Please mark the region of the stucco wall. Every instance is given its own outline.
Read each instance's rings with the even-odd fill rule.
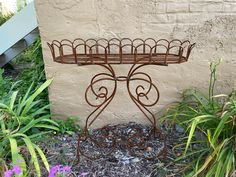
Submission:
[[[189,62],[179,65],[173,65],[166,67],[151,66],[146,68],[145,71],[153,76],[154,81],[157,85],[161,94],[159,104],[151,109],[154,112],[174,101],[179,100],[181,91],[186,88],[197,87],[207,92],[209,76],[209,65],[210,61],[222,58],[223,62],[218,71],[217,92],[229,93],[235,84],[236,78],[236,0],[124,0],[36,0],[35,3],[37,11],[40,33],[42,38],[43,51],[47,77],[55,79],[50,87],[50,93],[51,109],[53,113],[62,115],[65,117],[69,115],[75,115],[79,116],[83,126],[85,118],[93,109],[86,104],[84,97],[84,92],[92,76],[98,72],[103,70],[97,66],[82,66],[59,64],[52,61],[50,50],[45,43],[56,39],[60,40],[64,38],[73,39],[78,37],[83,38],[97,38],[101,37],[108,38],[116,37],[118,38],[127,37],[134,38],[138,37],[143,38],[151,37],[155,38],[180,39],[188,39],[192,42],[196,42],[196,46],[191,54]],[[113,101],[103,113],[95,124],[96,127],[109,123],[121,123],[131,121],[146,122],[143,115],[130,100],[127,94],[126,88],[124,83],[119,83],[118,88],[118,92]],[[128,72],[129,65],[115,66],[116,72],[123,75]]]

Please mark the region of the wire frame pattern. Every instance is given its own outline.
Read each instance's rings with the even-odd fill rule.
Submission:
[[[160,95],[157,85],[153,81],[151,76],[142,70],[146,65],[163,65],[183,63],[187,61],[193,48],[196,43],[191,44],[189,40],[183,41],[176,39],[169,41],[165,39],[156,40],[153,38],[142,39],[138,38],[132,40],[129,38],[113,38],[109,40],[103,38],[97,39],[90,39],[84,40],[79,38],[72,41],[65,39],[60,41],[54,40],[51,44],[47,43],[51,51],[52,57],[55,62],[66,64],[91,65],[97,65],[103,67],[104,71],[93,76],[85,92],[85,99],[88,105],[92,107],[93,111],[88,115],[83,132],[78,138],[77,159],[82,155],[91,159],[96,159],[111,154],[118,147],[125,144],[130,154],[140,156],[135,152],[142,152],[150,146],[147,142],[154,139],[158,139],[163,146],[160,152],[149,155],[146,159],[154,159],[161,156],[165,157],[167,152],[166,137],[157,126],[157,121],[150,109],[158,103]],[[118,82],[125,82],[128,94],[130,98],[144,116],[151,124],[151,128],[149,132],[144,132],[138,127],[134,126],[132,129],[133,134],[127,134],[126,139],[121,135],[114,133],[115,131],[108,126],[101,128],[101,133],[91,135],[89,131],[92,125],[113,100],[117,92]],[[127,74],[119,76],[115,72],[111,64],[132,64]],[[94,153],[85,154],[88,150],[83,148],[89,143],[93,145]],[[109,87],[103,84],[109,82]],[[100,154],[98,149],[104,150]]]
[[[85,40],[80,38],[78,38],[72,41],[65,39],[59,41],[54,39],[51,43],[47,43],[51,51],[52,57],[55,62],[70,64],[88,65],[91,64],[152,64],[163,65],[186,62],[188,59],[192,49],[196,43],[192,44],[187,40],[183,41],[176,39],[170,41],[163,39],[156,40],[153,38],[149,38],[145,39],[137,38],[132,40],[129,38],[124,38],[120,39],[116,38],[113,38],[109,40],[104,38],[96,39],[89,39]]]

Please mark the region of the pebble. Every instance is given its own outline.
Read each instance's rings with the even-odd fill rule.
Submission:
[[[140,159],[136,157],[137,158],[134,158],[130,161],[133,163],[141,162],[140,161]]]
[[[177,124],[176,125],[175,127],[177,132],[180,133],[184,133],[185,131],[183,127]]]
[[[147,147],[146,151],[149,152],[153,151],[153,148],[151,147]]]

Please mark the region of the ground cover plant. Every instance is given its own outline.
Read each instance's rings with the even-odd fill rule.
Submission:
[[[50,113],[47,88],[53,80],[46,80],[40,39],[38,39],[32,46],[19,56],[7,66],[3,69],[0,69],[0,147],[0,176],[4,176],[4,171],[6,171],[6,175],[20,174],[20,176],[28,176],[33,175],[41,176],[41,172],[42,164],[49,173],[50,164],[49,165],[42,149],[37,145],[37,141],[39,140],[47,134],[53,133],[68,134],[80,129],[79,125],[75,124],[77,118],[71,117],[66,121],[60,120],[56,121],[51,119],[51,115]],[[21,171],[18,170],[18,165]]]
[[[25,93],[31,84],[34,83],[32,87],[32,89],[36,89],[47,80],[45,75],[43,58],[42,54],[41,41],[39,37],[34,44],[30,47],[23,53],[18,56],[12,63],[12,64],[15,68],[16,73],[14,78],[13,79],[11,74],[10,76],[15,82],[20,81],[21,81],[21,83],[18,87],[19,93],[20,95]],[[39,95],[39,99],[43,99],[43,104],[48,104],[48,94],[46,89],[42,94]]]
[[[10,156],[13,165],[19,165],[23,171],[21,173],[27,173],[27,165],[31,165],[33,164],[37,175],[40,176],[40,169],[38,159],[36,153],[40,156],[46,168],[49,170],[49,165],[43,152],[34,142],[38,138],[44,134],[54,130],[58,131],[58,124],[54,121],[50,119],[50,114],[48,110],[47,111],[49,104],[42,107],[38,106],[42,100],[36,100],[36,98],[42,91],[48,87],[52,80],[48,80],[43,84],[35,91],[31,94],[31,86],[23,97],[17,97],[18,91],[14,91],[10,92],[8,99],[0,100],[0,123],[1,127],[0,136],[0,158],[4,159],[8,159]],[[30,153],[30,162],[27,164],[26,159],[23,153],[20,152],[24,150]]]
[[[217,78],[216,69],[219,63],[212,63],[210,67],[211,73],[208,96],[196,89],[188,89],[183,92],[183,101],[169,109],[164,117],[169,119],[175,123],[185,127],[188,136],[183,140],[183,144],[177,145],[184,148],[184,152],[182,156],[177,159],[177,161],[183,159],[188,159],[188,164],[186,164],[185,172],[185,176],[194,177],[200,176],[207,177],[228,177],[235,173],[236,163],[235,165],[236,151],[236,129],[235,125],[236,117],[236,90],[233,90],[230,95],[221,94],[217,95],[214,94],[214,89]]]

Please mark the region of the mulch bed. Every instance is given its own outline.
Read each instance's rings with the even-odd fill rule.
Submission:
[[[50,165],[68,165],[72,166],[72,172],[68,176],[77,176],[83,172],[87,172],[89,177],[160,177],[181,176],[180,171],[184,165],[185,161],[174,163],[174,159],[182,153],[182,149],[178,149],[173,150],[174,145],[181,144],[184,135],[184,130],[180,127],[174,128],[168,128],[164,125],[161,125],[160,129],[162,133],[166,135],[167,154],[165,158],[157,158],[150,160],[138,155],[140,155],[140,149],[131,148],[134,154],[131,154],[123,144],[117,146],[111,154],[102,156],[102,157],[96,160],[91,160],[82,156],[79,163],[76,158],[77,146],[77,140],[80,134],[66,135],[59,135],[52,137],[48,137],[42,142],[38,143],[45,153]],[[123,137],[129,136],[126,133],[131,131],[134,126],[142,129],[144,133],[150,131],[150,126],[131,123],[113,126],[109,126],[113,131],[113,133],[123,134]],[[88,141],[84,141],[81,145],[86,154],[92,156],[97,153],[103,153],[108,151],[107,147],[99,148],[94,147],[94,144]],[[158,154],[163,148],[160,144],[163,142],[152,138],[146,142],[151,146],[146,149],[141,153],[148,155],[150,149],[154,154]],[[98,129],[91,132],[91,138],[99,138],[103,130]],[[109,138],[98,141],[105,141],[109,144],[111,140]],[[120,137],[115,137],[118,142]],[[46,170],[43,176],[47,176]],[[139,139],[136,136],[135,139]]]

